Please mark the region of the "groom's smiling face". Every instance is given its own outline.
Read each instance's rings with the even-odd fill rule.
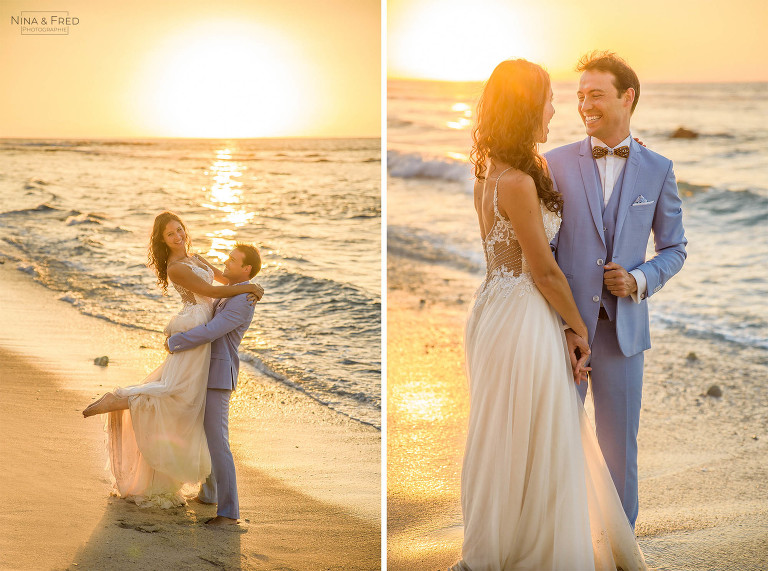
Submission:
[[[250,265],[244,265],[245,257],[244,253],[237,249],[233,249],[230,253],[228,258],[224,263],[223,275],[233,284],[249,280],[249,275],[251,267]]]
[[[594,70],[584,72],[581,77],[577,94],[579,113],[585,125],[587,134],[596,137],[609,146],[614,146],[628,136],[631,112],[631,106],[634,99],[634,90],[630,88],[620,95],[614,84],[614,75],[608,72]]]

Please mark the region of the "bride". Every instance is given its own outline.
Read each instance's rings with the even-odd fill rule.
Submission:
[[[537,143],[545,142],[554,110],[549,76],[541,67],[521,59],[499,63],[485,86],[478,108],[471,158],[475,171],[474,199],[488,271],[476,295],[466,326],[465,347],[470,390],[470,414],[461,488],[464,534],[462,558],[452,569],[477,571],[522,569],[615,570],[646,569],[644,562],[575,387],[589,369],[584,365],[588,356],[587,329],[578,311],[566,279],[556,263],[549,246],[560,225],[563,200],[551,182],[544,159],[538,154]],[[579,337],[580,360],[570,363],[562,327],[571,327]]]
[[[179,492],[183,484],[204,481],[211,471],[211,463],[203,425],[210,356],[210,343],[191,350],[169,354],[163,363],[140,384],[117,389],[103,396],[83,411],[84,417],[107,413],[109,463],[118,494],[141,505],[149,503],[165,508],[185,503]],[[213,299],[248,294],[252,304],[262,297],[264,290],[257,284],[213,287],[214,276],[226,283],[226,279],[201,257],[187,254],[190,243],[185,226],[178,216],[170,212],[163,212],[155,218],[148,254],[150,268],[154,267],[159,285],[166,292],[169,280],[180,295],[183,305],[181,311],[171,319],[165,330],[166,335],[186,331],[209,321],[213,313]]]

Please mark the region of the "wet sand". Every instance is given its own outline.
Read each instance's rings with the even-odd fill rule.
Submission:
[[[711,340],[689,338],[679,332],[653,330],[653,348],[647,352],[639,441],[640,509],[636,533],[649,565],[660,570],[763,570],[768,559],[768,388],[768,354],[764,351]],[[463,357],[463,327],[471,296],[481,280],[441,267],[389,255],[387,312],[388,425],[388,570],[444,569],[460,558],[462,532],[460,497],[460,473],[469,404]],[[720,398],[704,396],[711,385],[718,385],[723,393]]]
[[[336,413],[296,391],[245,367],[231,404],[230,437],[236,464],[243,527],[238,531],[210,530],[202,522],[215,515],[215,507],[190,502],[187,506],[168,510],[144,509],[109,494],[111,487],[106,464],[105,436],[100,418],[83,419],[80,411],[98,395],[114,387],[138,382],[164,358],[160,336],[126,329],[81,314],[8,264],[0,266],[3,293],[0,303],[0,440],[4,465],[0,485],[0,569],[358,569],[380,569],[380,431]],[[93,366],[93,358],[103,355],[111,357],[108,367]]]

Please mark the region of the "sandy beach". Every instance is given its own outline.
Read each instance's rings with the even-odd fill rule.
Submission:
[[[215,515],[215,507],[195,503],[169,510],[145,509],[109,495],[111,486],[106,464],[105,436],[101,418],[82,419],[81,410],[98,395],[117,386],[137,383],[164,358],[160,336],[122,327],[84,315],[57,298],[57,294],[37,284],[9,262],[1,265],[2,299],[0,306],[0,384],[4,395],[0,403],[0,438],[4,463],[0,484],[0,569],[350,569],[380,569],[380,431],[332,411],[316,401],[245,366],[231,404],[230,437],[236,464],[243,527],[237,532],[209,530],[202,523]],[[94,366],[93,359],[106,354],[111,359],[107,367]]]
[[[667,571],[764,569],[768,554],[768,431],[768,357],[764,350],[690,337],[676,331],[653,330],[653,348],[646,353],[643,402],[639,438],[640,510],[636,533],[650,567]],[[388,419],[388,570],[444,569],[460,558],[462,531],[460,496],[460,473],[469,403],[463,358],[463,327],[471,296],[481,281],[443,267],[388,255]],[[712,384],[721,388],[722,397],[705,396]]]

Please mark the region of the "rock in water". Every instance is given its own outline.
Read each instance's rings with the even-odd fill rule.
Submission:
[[[693,139],[698,138],[699,134],[697,132],[687,129],[683,127],[678,127],[672,134],[669,138]]]
[[[721,397],[723,393],[722,392],[721,388],[717,385],[713,385],[708,388],[706,395],[708,396],[715,397]]]
[[[94,359],[94,365],[105,367],[109,364],[109,360],[108,356],[103,356]]]

